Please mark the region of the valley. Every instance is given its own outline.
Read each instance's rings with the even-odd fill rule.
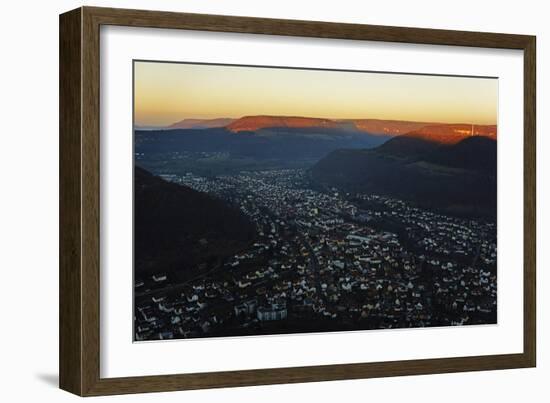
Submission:
[[[410,133],[395,135],[368,134],[349,127],[331,127],[331,122],[287,119],[269,123],[287,126],[265,127],[265,123],[251,131],[250,119],[246,120],[247,130],[231,130],[227,127],[135,131],[136,240],[135,295],[135,340],[186,338],[486,324],[496,323],[496,133],[490,128],[469,129],[465,124],[435,130],[429,135],[417,127]],[[449,135],[449,129],[457,136],[438,141],[439,137]]]

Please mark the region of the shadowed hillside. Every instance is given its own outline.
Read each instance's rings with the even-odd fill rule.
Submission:
[[[439,147],[433,152],[425,156],[425,160],[429,162],[441,165],[463,169],[485,172],[496,177],[497,163],[497,142],[487,137],[473,136],[475,137],[469,137],[450,147]]]
[[[223,201],[184,186],[165,181],[136,166],[134,181],[135,192],[134,211],[135,240],[134,245],[136,275],[150,275],[156,273],[169,273],[173,279],[183,280],[200,272],[199,265],[206,262],[211,263],[233,254],[246,247],[255,235],[254,225],[238,210],[228,205]]]
[[[496,218],[496,141],[486,137],[467,137],[455,144],[445,144],[406,135],[391,139],[380,147],[370,150],[338,150],[331,153],[316,164],[310,171],[313,181],[325,186],[333,186],[351,192],[380,194],[411,201],[423,207],[461,215]]]

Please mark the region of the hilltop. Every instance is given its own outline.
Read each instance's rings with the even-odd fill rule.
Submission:
[[[350,192],[381,194],[414,202],[420,206],[452,213],[495,218],[496,214],[496,193],[497,153],[496,130],[492,131],[490,127],[480,128],[481,135],[470,136],[465,133],[457,133],[454,128],[442,129],[438,127],[441,131],[412,133],[392,138],[381,146],[368,150],[341,149],[332,152],[312,167],[310,174],[313,180],[323,186],[335,187]],[[452,131],[452,139],[446,139],[442,133]]]
[[[396,136],[416,131],[428,126],[445,125],[439,123],[365,118],[351,119],[338,119],[296,116],[260,115],[251,115],[238,118],[192,119],[194,118],[180,120],[163,128],[168,130],[177,129],[192,129],[225,128],[229,131],[234,133],[245,132],[253,132],[264,129],[277,128],[283,128],[300,129],[307,128],[347,130],[362,132],[366,132],[373,135],[392,136]]]
[[[184,119],[170,125],[165,128],[168,129],[202,129],[211,128],[224,127],[232,123],[235,119],[227,118],[216,118],[214,119]]]

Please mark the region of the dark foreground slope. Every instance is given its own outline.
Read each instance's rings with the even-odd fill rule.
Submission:
[[[200,265],[212,267],[221,259],[233,254],[244,248],[253,237],[255,233],[253,225],[241,212],[222,201],[184,186],[165,181],[136,166],[134,182],[135,190],[134,220],[135,236],[134,245],[136,277],[145,277],[157,273],[168,273],[172,280],[183,280],[200,273]]]
[[[314,181],[325,186],[332,186],[352,192],[379,194],[411,201],[420,206],[444,212],[470,216],[481,216],[493,219],[496,215],[496,141],[487,137],[475,136],[466,138],[455,144],[443,144],[438,142],[407,136],[401,136],[392,139],[383,145],[373,150],[338,150],[331,153],[312,168],[311,175]]]

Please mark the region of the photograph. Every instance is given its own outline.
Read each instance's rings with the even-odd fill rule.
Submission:
[[[497,164],[498,78],[310,68],[198,63],[191,61],[133,60],[133,341],[359,331],[497,324]]]

